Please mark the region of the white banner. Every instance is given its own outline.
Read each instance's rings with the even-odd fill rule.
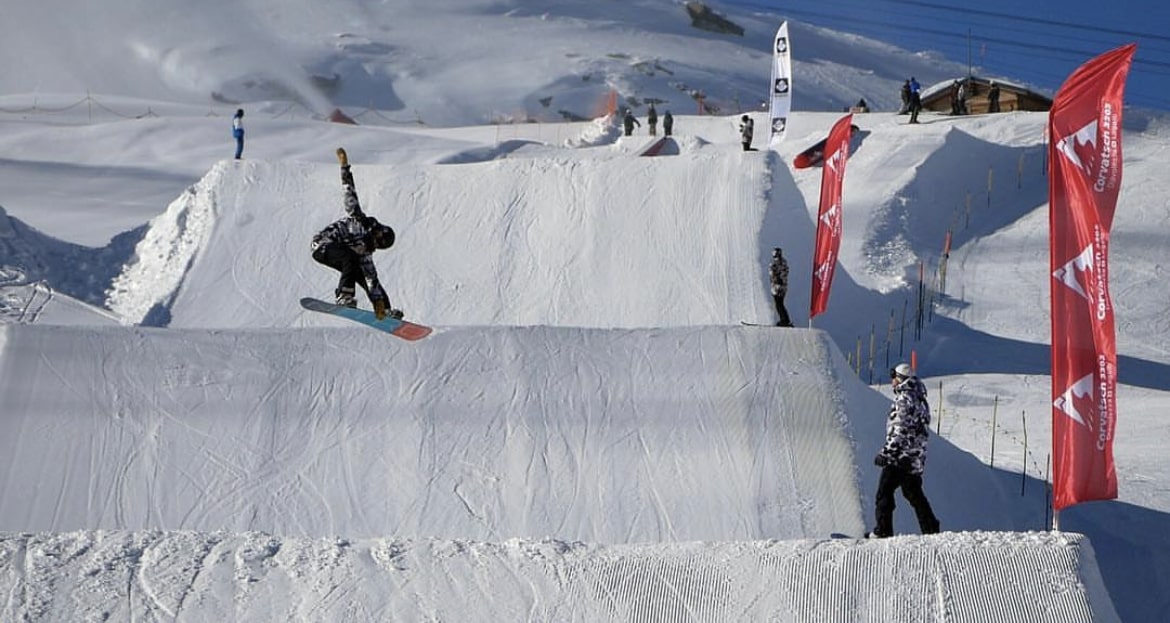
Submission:
[[[779,144],[784,138],[789,115],[791,108],[791,61],[788,35],[787,22],[783,22],[779,28],[774,42],[772,76],[770,88],[770,131],[769,146],[773,147]]]

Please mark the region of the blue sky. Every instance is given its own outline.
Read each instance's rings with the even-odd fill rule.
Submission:
[[[778,12],[792,19],[875,38],[915,51],[936,50],[951,60],[984,68],[982,74],[999,75],[1054,92],[1075,68],[1095,55],[1133,41],[1139,44],[1127,86],[1126,101],[1133,106],[1170,110],[1170,30],[1170,3],[1151,0],[1113,0],[1109,2],[1093,2],[1085,0],[1051,1],[986,0],[976,3],[953,0],[841,0],[830,3],[783,3],[754,0],[729,0],[726,4]]]

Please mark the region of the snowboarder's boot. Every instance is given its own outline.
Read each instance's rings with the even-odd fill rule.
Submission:
[[[351,289],[344,289],[340,288],[334,291],[336,296],[335,302],[337,305],[346,307],[355,308],[357,307],[357,302],[355,296],[355,290]]]

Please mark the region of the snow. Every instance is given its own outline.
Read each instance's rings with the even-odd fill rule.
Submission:
[[[428,10],[409,3],[212,2],[177,10],[118,0],[99,13],[59,0],[52,10],[89,23],[39,19],[31,4],[0,24],[0,57],[26,59],[21,72],[0,72],[0,586],[0,620],[915,620],[1161,620],[1169,616],[1170,462],[1165,457],[1168,347],[1164,274],[1167,124],[1164,114],[1127,110],[1124,182],[1110,248],[1119,345],[1118,500],[1079,505],[1060,514],[1061,532],[1046,532],[1049,391],[1044,114],[1024,113],[955,118],[924,113],[919,127],[892,113],[902,79],[946,80],[955,66],[810,24],[791,23],[796,100],[786,142],[776,151],[740,152],[735,128],[740,113],[756,114],[777,16],[716,6],[748,31],[742,40],[692,30],[676,2],[448,3]],[[399,233],[395,247],[375,257],[393,301],[437,332],[411,344],[298,308],[296,298],[329,295],[336,277],[308,257],[311,235],[341,214],[335,147],[347,147],[364,206]],[[852,541],[872,523],[873,467],[889,397],[881,372],[914,351],[936,415],[925,488],[947,533],[919,538],[912,513],[900,503],[894,540]],[[862,115],[845,182],[845,235],[828,312],[803,329],[741,326],[774,321],[765,271],[772,246],[782,246],[792,266],[788,311],[805,327],[820,169],[791,170],[792,156],[822,136],[859,93],[879,112]],[[592,113],[611,86],[638,112],[649,97],[676,115],[675,137],[659,157],[639,157],[653,142],[642,127],[630,138]],[[912,330],[920,266],[936,291],[944,237],[953,234],[944,290],[917,340]],[[231,161],[230,114],[245,107],[246,159]],[[724,114],[698,116],[684,88],[701,88]],[[322,120],[337,105],[360,121],[357,127]],[[327,96],[311,86],[328,75],[342,78]],[[452,42],[438,27],[476,34]],[[539,122],[485,125],[507,117]],[[563,122],[558,109],[588,120]]]

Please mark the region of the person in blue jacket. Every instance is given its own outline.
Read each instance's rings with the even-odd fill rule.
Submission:
[[[914,77],[909,80],[910,88],[910,106],[909,108],[911,116],[908,123],[915,124],[919,123],[918,118],[918,114],[922,108],[921,95],[921,87]]]
[[[237,109],[232,121],[232,134],[236,141],[235,159],[241,159],[244,146],[244,130],[242,121],[244,114],[243,109]]]

